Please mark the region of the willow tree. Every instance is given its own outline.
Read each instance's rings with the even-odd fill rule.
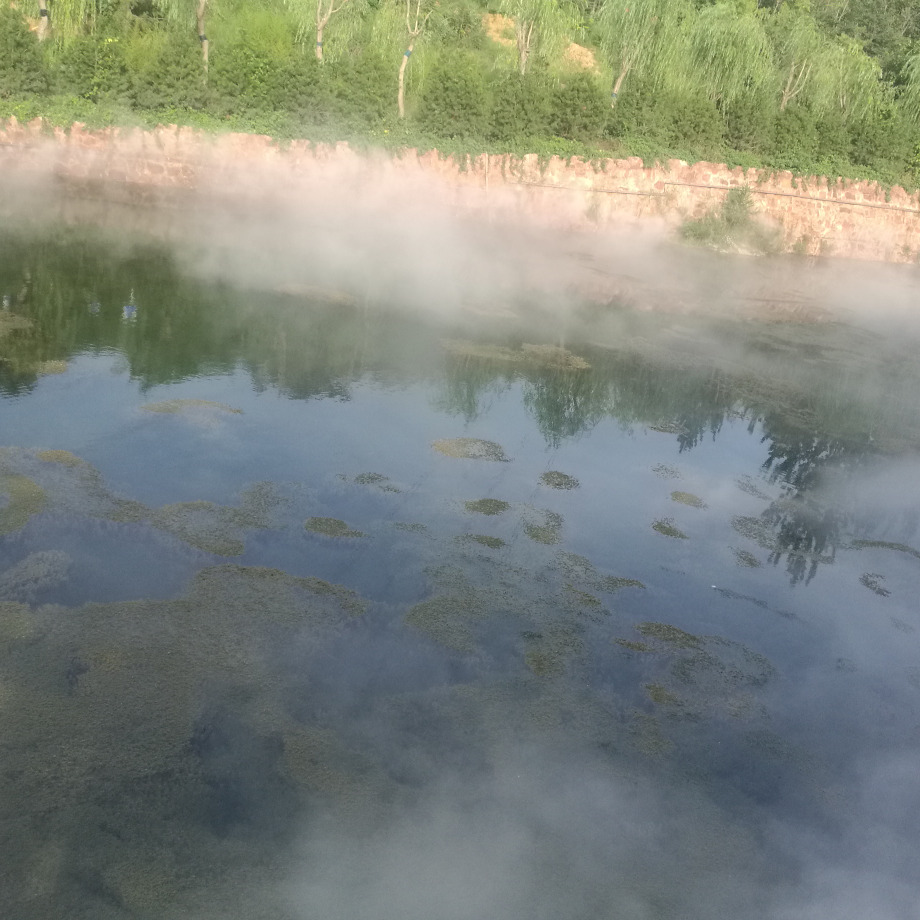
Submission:
[[[47,0],[38,0],[39,23],[36,33],[39,40],[43,41],[52,33],[59,42],[65,43],[80,34],[96,20],[97,4],[94,0],[53,0],[50,9]]]
[[[395,46],[403,49],[398,74],[397,108],[400,120],[405,118],[405,107],[406,85],[410,60],[418,49],[422,39],[427,33],[439,6],[439,0],[391,0],[391,2],[383,3],[374,21],[374,38],[379,45],[391,48]]]
[[[861,43],[844,34],[826,43],[817,56],[813,82],[808,95],[811,106],[815,112],[837,111],[846,119],[859,119],[872,115],[883,101],[885,94],[881,68],[877,61],[863,51]]]
[[[500,0],[499,10],[514,20],[519,69],[521,76],[526,73],[529,61],[534,54],[541,53],[548,56],[558,49],[574,29],[575,23],[572,7],[561,0]]]
[[[915,126],[920,125],[920,53],[908,57],[903,66],[901,74],[903,83],[900,89],[899,102],[901,110],[910,122]]]
[[[820,33],[813,16],[794,7],[786,5],[766,18],[778,74],[780,100],[779,111],[784,111],[791,102],[797,99],[806,99],[814,83],[815,73],[823,49],[829,40]]]
[[[615,101],[629,73],[643,75],[659,75],[669,69],[673,71],[683,66],[685,55],[685,47],[682,25],[685,19],[693,14],[694,8],[684,0],[605,0],[597,16],[597,24],[601,34],[601,44],[616,75],[611,96]]]
[[[201,46],[203,67],[206,74],[209,66],[209,40],[206,33],[206,21],[211,5],[211,0],[154,0],[155,4],[164,11],[168,19],[182,26],[189,27],[194,25]]]
[[[324,39],[326,30],[331,20],[336,17],[337,21],[344,19],[353,22],[357,17],[363,0],[285,0],[285,4],[292,13],[297,24],[299,38],[303,40],[309,35],[315,35],[315,57],[321,62],[324,58]]]
[[[756,92],[768,82],[774,73],[770,43],[762,19],[754,2],[721,2],[705,8],[687,25],[689,54],[685,60],[689,66],[688,77],[702,85],[710,99],[730,104],[742,96]]]

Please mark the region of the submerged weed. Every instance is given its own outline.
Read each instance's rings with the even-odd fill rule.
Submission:
[[[671,494],[671,499],[676,502],[695,508],[704,509],[708,506],[697,496],[687,492],[679,491],[673,491]]]
[[[674,648],[689,649],[695,649],[701,646],[701,638],[686,632],[673,625],[656,622],[643,622],[634,627],[638,632],[647,638],[653,638]]]
[[[564,521],[563,516],[551,511],[542,511],[542,522],[537,522],[533,520],[525,520],[523,527],[525,533],[531,540],[546,545],[553,545],[561,542],[561,531]]]
[[[884,597],[890,596],[891,592],[881,584],[884,580],[884,576],[877,573],[865,573],[859,577],[860,583],[878,595]]]
[[[498,462],[509,462],[509,458],[505,454],[503,448],[498,444],[491,441],[472,438],[457,438],[455,439],[441,439],[431,443],[434,449],[446,456],[459,459],[484,460]]]
[[[486,515],[498,515],[503,513],[511,507],[508,502],[491,498],[484,498],[478,500],[468,501],[464,503],[464,507],[468,512]]]
[[[580,485],[579,479],[558,471],[547,471],[539,478],[542,484],[558,490],[570,490],[578,488]]]
[[[179,398],[159,402],[146,404],[140,407],[146,411],[158,413],[173,414],[202,409],[220,411],[235,414],[242,414],[242,410],[221,403],[208,400],[189,398]]]
[[[732,549],[735,556],[737,565],[744,567],[753,568],[760,567],[761,563],[753,554],[746,550]]]
[[[652,525],[652,529],[658,533],[667,537],[679,539],[688,539],[687,535],[685,534],[675,526],[672,518],[663,518],[655,521]]]
[[[503,539],[493,536],[478,534],[468,534],[456,538],[462,542],[474,542],[492,549],[498,549],[503,547],[507,544]]]
[[[46,493],[38,484],[28,477],[17,474],[0,474],[0,495],[6,495],[7,503],[0,508],[0,534],[7,534],[22,528],[31,517],[41,512],[46,507]]]
[[[339,519],[324,517],[311,517],[304,523],[305,529],[318,534],[334,538],[354,538],[366,536],[363,532],[351,529],[346,522]]]

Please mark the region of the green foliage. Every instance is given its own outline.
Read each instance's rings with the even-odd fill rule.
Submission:
[[[719,250],[737,250],[761,253],[775,252],[780,244],[777,235],[756,221],[753,215],[753,196],[748,186],[729,189],[720,208],[697,220],[689,221],[682,227],[682,234],[687,241]],[[692,504],[688,499],[696,498],[684,492],[673,492],[672,499]]]
[[[736,151],[759,152],[773,149],[774,145],[775,124],[774,111],[770,101],[762,95],[751,94],[740,98],[724,109],[724,142]]]
[[[506,0],[511,15],[536,23],[525,75],[513,63],[519,51],[485,36],[480,0],[425,0],[430,16],[407,71],[407,118],[398,124],[395,117],[399,57],[406,43],[405,6],[388,0],[349,0],[340,12],[333,1],[323,64],[314,56],[315,6],[312,0],[211,0],[206,11],[211,43],[208,82],[194,28],[197,0],[51,0],[52,40],[39,45],[21,15],[0,0],[0,114],[46,115],[56,123],[151,124],[166,120],[208,128],[396,147],[406,145],[470,155],[485,151],[567,156],[641,155],[645,160],[706,159],[915,185],[920,177],[920,156],[913,132],[920,119],[920,0],[886,0],[878,4],[840,0],[770,3],[739,0],[601,0],[576,5],[579,41],[596,53],[597,69],[570,73],[562,55],[571,24],[556,0]],[[614,108],[610,106],[612,86],[619,88]]]
[[[100,33],[76,39],[68,45],[60,54],[57,81],[58,91],[94,102],[129,101],[131,96],[131,80],[125,58],[125,44],[118,36],[104,33]]]
[[[48,91],[48,80],[38,42],[29,29],[20,13],[4,4],[0,6],[0,97],[6,98],[30,94],[42,94]]]
[[[204,80],[199,43],[194,36],[185,31],[180,33],[168,32],[151,32],[141,33],[126,44],[125,57],[131,81],[132,104],[138,109],[173,108],[201,109],[206,101]]]
[[[419,119],[426,129],[446,137],[481,137],[487,130],[489,119],[489,99],[484,77],[475,57],[468,52],[456,51],[439,57],[428,76],[419,107]]]
[[[769,152],[774,165],[780,168],[799,169],[805,164],[813,162],[818,155],[818,132],[813,114],[803,106],[792,105],[777,114],[774,130],[773,147]]]
[[[609,96],[600,86],[594,76],[586,72],[578,72],[565,76],[553,93],[549,123],[553,133],[563,138],[582,141],[599,136],[603,133],[610,113]]]
[[[532,138],[548,132],[549,117],[552,104],[552,86],[544,72],[533,69],[523,76],[517,71],[508,73],[494,83],[492,89],[493,103],[487,135],[491,140],[509,142],[518,139]]]

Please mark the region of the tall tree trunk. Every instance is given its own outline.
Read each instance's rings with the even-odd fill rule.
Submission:
[[[37,37],[39,41],[44,41],[49,33],[50,23],[49,13],[47,7],[46,0],[38,0],[40,15],[39,23],[37,31]]]
[[[198,0],[197,13],[197,24],[198,36],[201,44],[203,65],[206,78],[208,73],[209,65],[209,41],[206,34],[205,27],[205,19],[207,8],[208,0]]]
[[[324,25],[317,24],[315,54],[318,61],[322,62],[323,58],[323,45]]]
[[[612,93],[611,105],[615,105],[618,96],[624,81],[631,68],[631,63],[627,61],[622,64],[619,74],[613,86]]]
[[[409,43],[408,48],[404,54],[400,67],[399,73],[398,96],[398,114],[400,119],[405,119],[405,74],[408,62],[414,47],[414,40]]]
[[[811,66],[807,61],[803,61],[799,67],[798,74],[796,74],[797,63],[793,61],[789,73],[782,95],[780,111],[784,111],[791,100],[800,93],[810,72]]]
[[[534,21],[518,20],[515,24],[515,28],[519,58],[519,70],[522,77],[526,72],[531,48],[533,33],[535,25]]]

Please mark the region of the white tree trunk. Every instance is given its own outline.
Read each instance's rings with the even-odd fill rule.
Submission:
[[[404,53],[399,72],[398,99],[398,114],[400,119],[405,119],[405,74],[409,59],[414,47],[414,39],[409,45],[407,51]]]
[[[209,42],[206,35],[205,26],[205,22],[208,0],[198,0],[197,15],[197,26],[199,39],[201,44],[203,65],[206,76],[209,68]]]
[[[38,4],[40,12],[40,17],[37,32],[37,37],[39,41],[44,41],[49,33],[50,25],[50,20],[46,0],[38,0]]]

